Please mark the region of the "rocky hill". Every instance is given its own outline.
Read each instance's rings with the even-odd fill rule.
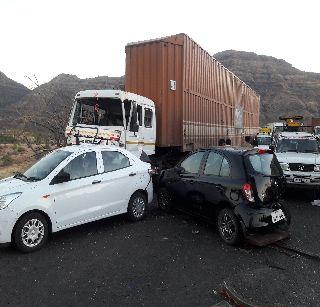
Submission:
[[[67,119],[68,118],[75,95],[78,91],[86,89],[95,89],[118,88],[124,84],[124,77],[105,77],[107,76],[85,79],[81,79],[74,75],[60,74],[49,82],[41,85],[21,98],[18,103],[14,104],[4,115],[0,114],[0,128],[5,126],[11,128],[26,128],[26,123],[32,115],[32,119],[36,122],[44,125],[48,123],[54,118],[57,120],[61,121],[61,127],[65,128]],[[27,128],[30,128],[35,123],[31,123]],[[36,129],[40,128],[38,124]]]
[[[0,110],[6,109],[9,107],[11,107],[16,103],[23,97],[31,91],[26,87],[21,84],[14,81],[7,77],[4,73],[0,72]]]
[[[258,55],[254,53],[230,50],[214,54],[214,57],[246,83],[261,96],[261,111],[260,124],[262,125],[268,122],[277,121],[280,115],[292,115],[301,114],[306,118],[314,116],[320,116],[320,74],[301,71],[295,68],[290,64],[283,60],[268,56]]]

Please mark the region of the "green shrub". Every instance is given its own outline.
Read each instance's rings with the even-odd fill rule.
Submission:
[[[0,144],[7,144],[16,143],[17,140],[16,140],[14,136],[6,135],[0,135]]]
[[[0,160],[2,166],[8,166],[12,164],[13,163],[13,159],[7,154],[3,156]]]
[[[12,149],[13,149],[13,153],[21,153],[26,151],[25,148],[24,149],[21,145],[17,144],[13,144]]]

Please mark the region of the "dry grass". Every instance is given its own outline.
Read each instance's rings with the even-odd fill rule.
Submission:
[[[28,168],[32,164],[35,162],[35,158],[33,157],[33,153],[28,147],[24,145],[10,144],[0,144],[0,179],[2,179],[11,176],[18,171],[22,172]]]

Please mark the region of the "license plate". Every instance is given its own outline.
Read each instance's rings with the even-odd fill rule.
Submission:
[[[310,179],[308,178],[295,178],[292,180],[296,183],[300,183],[302,182],[305,183],[310,183]]]
[[[281,220],[285,219],[285,216],[282,210],[280,209],[277,210],[271,213],[272,221],[274,223],[276,223]]]

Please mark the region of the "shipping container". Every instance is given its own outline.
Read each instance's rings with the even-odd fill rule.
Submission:
[[[253,135],[259,131],[259,112],[260,98],[254,91],[185,34],[178,34],[169,37],[133,43],[126,45],[126,67],[125,90],[144,96],[154,101],[156,106],[157,126],[157,140],[156,145],[162,147],[178,147],[183,151],[196,149],[200,147],[210,147],[218,144],[218,140],[230,138],[234,146],[244,144],[244,136]]]
[[[313,133],[316,126],[320,126],[320,118],[318,117],[314,117],[307,119],[305,122],[305,126],[307,126],[310,133]]]

